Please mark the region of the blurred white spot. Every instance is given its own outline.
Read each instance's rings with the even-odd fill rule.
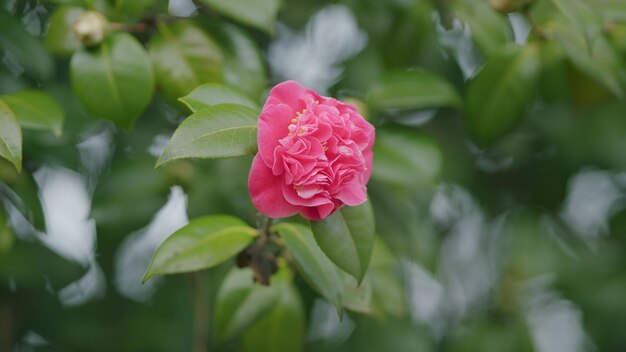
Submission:
[[[618,180],[612,172],[596,170],[584,170],[571,177],[568,186],[568,192],[560,213],[561,218],[588,244],[593,246],[596,239],[608,232],[608,222],[610,217],[625,206],[624,197],[620,190]]]
[[[440,282],[422,267],[415,263],[406,260],[401,262],[404,270],[406,281],[406,286],[409,299],[409,307],[411,315],[414,320],[430,327],[434,336],[441,337],[445,332],[445,323],[442,318],[442,314],[445,291]]]
[[[356,20],[350,9],[342,5],[329,5],[317,12],[309,21],[305,33],[296,33],[283,26],[279,27],[278,39],[270,44],[268,55],[269,63],[273,73],[281,80],[292,79],[323,94],[334,84],[338,81],[343,71],[339,64],[361,51],[367,42],[367,34],[359,29]]]
[[[91,201],[84,179],[73,171],[61,168],[43,167],[33,174],[40,188],[40,197],[46,220],[47,228],[47,234],[38,234],[39,240],[58,254],[68,259],[89,267],[88,271],[82,278],[62,289],[59,293],[60,301],[67,305],[78,305],[103,294],[105,287],[103,274],[95,259],[96,234],[95,223],[89,216]]]
[[[167,135],[160,134],[155,136],[152,143],[149,147],[148,150],[149,154],[157,158],[159,158],[161,155],[166,146],[170,139],[170,137],[171,136]]]
[[[513,32],[516,44],[521,45],[527,44],[526,43],[532,27],[526,17],[522,13],[518,12],[508,13],[508,19],[511,25]]]
[[[316,299],[311,312],[310,324],[307,339],[311,342],[323,341],[325,343],[332,345],[337,346],[346,341],[355,329],[355,323],[345,314],[340,322],[337,312],[334,307],[324,300]]]
[[[188,17],[196,11],[196,7],[192,0],[170,0],[168,6],[168,10],[171,15],[175,16]]]
[[[471,38],[471,32],[469,26],[463,24],[456,18],[452,24],[452,29],[447,29],[442,25],[440,15],[435,11],[433,14],[439,41],[442,46],[450,51],[458,64],[466,81],[473,77],[474,75],[483,64],[483,60],[482,56],[475,46]]]
[[[579,352],[594,350],[592,343],[584,332],[582,321],[582,314],[579,308],[571,302],[561,298],[554,292],[549,289],[552,279],[550,275],[537,277],[526,283],[523,289],[523,304],[525,309],[533,343],[537,352],[558,352],[562,351]]]
[[[151,298],[160,280],[159,278],[153,279],[142,285],[141,280],[157,247],[171,234],[188,223],[188,219],[186,214],[187,198],[182,189],[177,186],[172,188],[168,202],[158,211],[149,225],[142,229],[129,235],[117,251],[115,258],[115,285],[120,294],[139,302],[144,302]]]
[[[104,129],[102,130],[87,136],[83,138],[81,142],[76,145],[79,152],[82,166],[85,170],[91,182],[95,182],[95,180],[101,173],[106,165],[112,154],[113,150],[112,133],[111,129]]]

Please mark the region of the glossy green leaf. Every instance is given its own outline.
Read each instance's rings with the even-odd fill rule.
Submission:
[[[520,120],[526,110],[532,103],[541,69],[539,51],[537,45],[530,45],[522,49],[515,47],[511,47],[490,59],[484,67],[468,85],[466,100],[466,112],[467,126],[477,142],[481,144],[487,144],[493,141],[514,127]]]
[[[144,277],[144,282],[156,275],[192,272],[213,267],[233,257],[250,244],[258,232],[238,218],[226,215],[211,215],[192,220],[189,224],[178,230],[165,240],[156,251]]]
[[[257,28],[269,33],[273,33],[277,14],[280,6],[280,0],[200,0],[204,3],[224,15],[244,24]]]
[[[157,162],[157,166],[176,159],[187,158],[223,158],[241,156],[255,153],[257,149],[257,112],[253,109],[238,105],[226,104],[206,108],[188,117],[177,129]]]
[[[284,241],[300,272],[310,285],[336,308],[341,317],[342,312],[341,307],[344,295],[344,287],[342,278],[339,270],[322,251],[316,242],[310,228],[304,225],[289,223],[281,223],[274,225],[273,230],[277,232]]]
[[[25,90],[8,95],[0,96],[0,99],[5,102],[14,114],[20,125],[25,128],[40,130],[49,130],[59,137],[62,131],[64,116],[63,110],[53,98],[47,94],[36,90]]]
[[[367,202],[361,205],[352,207],[345,206],[322,221],[311,221],[311,229],[314,233],[315,239],[324,253],[339,267],[354,277],[360,282],[366,273],[371,255],[374,238],[374,216],[370,203]]]
[[[42,205],[39,196],[39,188],[32,174],[26,170],[24,170],[12,180],[7,180],[5,184],[0,181],[0,196],[8,201],[28,222],[32,224],[35,229],[45,233],[46,229],[46,223]]]
[[[496,11],[487,1],[479,0],[454,0],[453,6],[461,20],[467,23],[470,29],[472,38],[478,47],[485,56],[489,57],[497,53],[503,45],[513,42],[513,32],[506,16]]]
[[[431,137],[419,131],[396,128],[391,129],[378,129],[376,137],[376,142],[373,149],[374,153],[374,167],[372,175],[374,179],[409,188],[413,188],[435,184],[441,172],[443,161],[442,153]]]
[[[0,126],[3,126],[0,130],[0,157],[4,158],[13,164],[18,171],[21,171],[22,165],[22,132],[18,122],[17,121],[14,114],[7,104],[0,100]]]
[[[170,102],[176,102],[178,98],[185,96],[200,84],[211,82],[223,82],[223,55],[221,49],[209,35],[191,22],[178,22],[170,26],[163,24],[158,25],[159,32],[151,38],[149,45],[149,51],[155,70],[158,87],[162,95]]]
[[[134,122],[150,103],[154,89],[154,76],[149,58],[141,44],[129,34],[123,33],[116,33],[110,35],[97,49],[77,51],[73,56],[71,62],[71,79],[73,91],[86,110],[91,114],[97,117],[110,120],[119,126],[127,129],[132,127]]]
[[[10,251],[15,241],[14,235],[10,226],[8,219],[2,206],[0,206],[0,256]]]
[[[396,72],[388,74],[380,84],[374,86],[369,94],[368,101],[375,109],[420,109],[446,107],[461,107],[462,101],[456,90],[449,82],[437,75],[423,70],[415,70],[417,71]]]
[[[4,49],[14,55],[20,65],[30,74],[36,78],[43,79],[49,79],[54,73],[54,60],[40,40],[28,33],[19,19],[15,18],[4,9],[4,7],[0,7],[0,38],[0,50]]]
[[[270,286],[264,286],[254,282],[253,273],[249,268],[243,269],[233,268],[224,280],[219,290],[216,304],[215,323],[213,332],[216,340],[219,342],[223,342],[236,336],[242,332],[247,328],[267,315],[276,305],[281,295],[281,288],[285,284],[279,281],[284,280],[280,276],[280,272],[272,277]]]
[[[195,88],[190,94],[178,99],[183,103],[193,112],[196,112],[205,108],[221,104],[234,104],[246,106],[255,109],[259,109],[258,104],[254,103],[252,100],[236,89],[229,86],[213,83],[207,83]]]
[[[64,56],[68,56],[83,46],[75,35],[73,31],[73,27],[76,21],[85,10],[79,7],[61,6],[54,11],[51,16],[49,28],[45,40],[46,48],[55,55]]]
[[[242,338],[242,347],[244,352],[271,352],[275,351],[290,352],[298,352],[303,350],[305,339],[305,309],[299,293],[293,284],[287,283],[280,291],[279,299],[271,311],[263,318],[246,330]]]

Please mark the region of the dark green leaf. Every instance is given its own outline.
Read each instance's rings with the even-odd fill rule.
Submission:
[[[156,275],[191,272],[213,267],[233,257],[250,244],[258,232],[238,218],[226,215],[211,215],[192,220],[189,224],[176,231],[162,243],[155,253],[144,277],[144,282]]]
[[[376,85],[369,93],[368,102],[376,109],[420,109],[444,107],[460,107],[462,102],[456,90],[449,82],[435,74],[421,70],[416,71],[396,72],[387,75],[380,84]]]
[[[45,48],[42,42],[28,33],[21,22],[17,19],[13,17],[2,7],[0,7],[0,38],[0,48],[8,51],[16,57],[20,65],[36,78],[45,79],[50,78],[54,72],[54,62],[52,57]]]
[[[79,100],[88,112],[95,116],[113,121],[120,127],[129,128],[133,126],[134,122],[150,103],[154,88],[154,76],[149,58],[141,44],[131,35],[124,33],[111,34],[97,49],[77,51],[73,56],[71,63],[71,78],[73,91]]]
[[[25,170],[14,179],[7,181],[6,185],[0,182],[0,195],[14,206],[21,214],[24,218],[32,224],[35,229],[44,232],[46,231],[46,224],[43,210],[39,196],[39,188],[32,174]]]
[[[473,40],[485,56],[489,57],[498,52],[501,47],[513,41],[513,32],[509,23],[505,15],[498,13],[495,9],[491,7],[487,1],[479,0],[457,0],[453,2],[453,7],[457,12],[460,18],[469,26]]]
[[[393,129],[378,129],[376,137],[376,142],[374,146],[374,166],[372,178],[404,187],[416,187],[432,185],[437,181],[443,164],[443,157],[439,148],[429,136],[419,131],[395,128]]]
[[[159,32],[151,40],[149,44],[149,52],[155,68],[155,72],[159,90],[168,101],[173,102],[189,93],[200,84],[211,82],[222,82],[223,60],[222,51],[212,38],[200,28],[190,22],[178,22],[170,27],[164,24],[157,25]]]
[[[46,36],[45,43],[46,46],[53,54],[61,56],[68,56],[83,46],[73,32],[73,27],[77,19],[85,10],[79,7],[61,6],[52,14],[48,31]]]
[[[274,27],[275,21],[280,5],[280,0],[202,0],[202,2],[224,15],[242,23],[265,31],[271,34],[274,32]]]
[[[342,314],[341,306],[343,301],[344,293],[343,281],[339,270],[322,251],[316,242],[310,228],[304,225],[288,223],[279,223],[272,228],[280,235],[298,267],[300,272],[313,288],[318,292],[335,307],[340,315]]]
[[[19,172],[21,172],[22,164],[22,132],[13,112],[1,99],[0,102],[0,126],[3,128],[0,128],[0,157],[4,158],[12,163]]]
[[[264,286],[254,282],[253,273],[249,268],[243,269],[233,268],[222,284],[219,291],[216,304],[214,335],[218,342],[223,342],[236,336],[268,314],[277,303],[281,294],[281,290],[286,283],[280,281],[284,280],[283,275],[280,271],[271,278],[271,286]]]
[[[487,144],[493,141],[516,125],[534,99],[536,87],[541,67],[538,46],[530,45],[522,49],[515,47],[511,47],[490,59],[484,67],[468,85],[466,107],[466,115],[468,128],[478,143]]]
[[[271,352],[279,350],[283,352],[295,352],[302,351],[304,346],[305,322],[305,312],[303,303],[299,293],[295,287],[290,283],[286,282],[281,289],[279,299],[273,308],[267,315],[252,326],[248,328],[242,337],[243,351],[248,352]]]
[[[34,90],[27,90],[0,97],[12,111],[15,117],[23,128],[42,130],[49,130],[59,137],[62,131],[64,116],[63,111],[56,101],[50,96],[40,91]]]
[[[259,106],[250,99],[236,89],[229,86],[212,83],[207,83],[195,88],[190,94],[178,99],[189,107],[192,112],[196,112],[205,108],[221,104],[234,104],[246,106],[255,109],[259,109]]]
[[[370,203],[367,202],[361,205],[352,207],[345,206],[322,221],[311,221],[311,228],[314,234],[316,241],[324,253],[340,268],[344,270],[355,278],[360,282],[367,271],[372,251],[374,238],[374,216]]]
[[[206,108],[188,117],[177,129],[157,162],[157,166],[176,159],[185,158],[223,158],[247,155],[256,152],[257,146],[257,112],[250,108],[238,105],[226,104]]]
[[[7,217],[4,208],[0,205],[0,256],[1,256],[10,251],[13,246],[15,239]]]

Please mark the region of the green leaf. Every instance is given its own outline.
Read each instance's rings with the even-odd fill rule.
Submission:
[[[304,225],[288,223],[280,223],[273,226],[273,230],[277,232],[284,241],[286,246],[293,258],[300,272],[313,288],[335,307],[340,317],[342,313],[341,308],[344,296],[344,287],[342,278],[338,269],[322,251],[316,242],[310,228]]]
[[[10,251],[15,241],[15,238],[9,223],[7,216],[6,216],[4,208],[0,205],[0,256]]]
[[[64,116],[63,111],[57,102],[49,95],[37,90],[27,90],[0,97],[12,111],[21,126],[25,128],[40,130],[49,130],[59,137],[62,131]]]
[[[1,99],[0,102],[0,126],[3,126],[0,129],[0,157],[4,158],[13,164],[16,169],[21,173],[22,165],[22,132],[13,112]]]
[[[259,109],[259,106],[238,90],[229,86],[212,83],[207,83],[195,88],[190,94],[178,99],[183,103],[193,112],[196,112],[205,108],[221,104],[234,104],[246,106],[253,109]]]
[[[111,120],[119,126],[128,129],[132,127],[134,122],[150,103],[154,89],[154,76],[149,58],[141,44],[131,35],[124,33],[111,34],[97,49],[77,51],[72,57],[70,70],[72,86],[74,93],[86,110],[91,114],[100,118]]]
[[[35,229],[44,232],[46,231],[46,223],[44,214],[39,195],[39,188],[32,174],[25,170],[15,178],[11,180],[6,180],[6,186],[0,181],[0,195],[14,206],[26,220],[32,224]]]
[[[376,109],[420,109],[446,107],[460,107],[463,103],[456,90],[449,82],[435,74],[421,70],[403,71],[391,73],[384,77],[383,81],[371,90],[368,97],[368,102]]]
[[[260,29],[273,35],[276,18],[280,5],[280,0],[202,0],[202,2],[224,15],[244,24]]]
[[[523,48],[511,47],[490,59],[484,67],[468,85],[466,101],[466,116],[468,128],[478,143],[483,145],[492,142],[517,124],[525,111],[533,101],[541,67],[538,47],[534,44]]]
[[[351,276],[342,272],[342,276],[344,283],[344,288],[345,292],[343,306],[347,309],[359,313],[368,314],[372,312],[372,286],[370,281],[368,275],[365,276],[361,283],[359,283]]]
[[[190,116],[177,128],[158,161],[157,167],[172,160],[184,158],[223,158],[241,156],[255,153],[257,149],[257,112],[250,108],[238,105],[224,104],[206,108]]]
[[[155,253],[144,277],[143,282],[157,275],[191,272],[213,267],[231,258],[249,245],[257,234],[257,231],[238,218],[226,215],[211,215],[192,220],[189,224],[176,231],[162,243]]]
[[[73,31],[73,26],[76,21],[85,10],[79,7],[65,6],[61,6],[52,13],[50,20],[50,25],[45,40],[45,44],[47,49],[54,54],[60,56],[69,56],[75,51],[83,47],[79,40],[75,35]]]
[[[2,7],[0,7],[0,38],[0,50],[5,49],[14,55],[20,65],[30,74],[36,78],[47,79],[51,77],[54,73],[54,60],[40,40],[28,33],[19,19],[15,18]]]
[[[370,202],[361,205],[352,207],[346,206],[321,221],[310,221],[311,229],[322,251],[339,267],[361,282],[367,270],[372,251],[374,238],[374,217]]]
[[[513,31],[505,15],[497,12],[487,1],[479,0],[455,0],[452,5],[456,11],[461,20],[467,23],[471,31],[471,35],[475,43],[485,56],[489,57],[499,52],[504,45],[513,41]]]
[[[376,142],[373,149],[374,159],[374,167],[372,175],[374,179],[409,188],[414,188],[433,185],[437,181],[443,165],[443,157],[440,150],[431,137],[419,131],[398,128],[377,129]]]
[[[305,311],[303,303],[299,293],[292,283],[288,283],[281,289],[279,298],[272,310],[263,318],[246,330],[242,338],[243,352],[270,352],[279,350],[283,352],[298,352],[303,350],[305,339]]]
[[[233,268],[224,280],[219,290],[216,305],[214,336],[219,343],[223,342],[236,336],[269,313],[279,300],[281,287],[285,283],[279,282],[283,279],[280,272],[272,277],[270,286],[264,286],[254,282],[253,277],[253,273],[249,268],[243,269]]]
[[[223,57],[221,49],[209,35],[191,22],[178,22],[170,26],[160,23],[158,27],[159,32],[150,40],[149,47],[150,56],[154,65],[158,87],[162,95],[170,102],[176,102],[178,98],[185,96],[200,84],[211,82],[223,82]]]

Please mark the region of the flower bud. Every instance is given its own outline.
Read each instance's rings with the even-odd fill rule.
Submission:
[[[81,43],[87,47],[93,47],[99,45],[105,38],[107,33],[108,21],[103,15],[95,11],[87,11],[78,18],[73,27],[73,30],[76,36],[81,42]]]

